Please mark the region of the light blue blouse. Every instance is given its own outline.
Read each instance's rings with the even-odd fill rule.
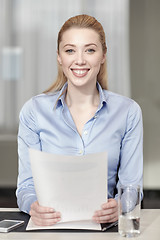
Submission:
[[[32,176],[28,150],[28,148],[32,148],[46,152],[67,155],[81,155],[107,151],[108,155],[108,198],[118,198],[115,194],[115,190],[119,183],[124,185],[129,184],[139,184],[142,190],[143,164],[143,129],[141,109],[135,101],[129,98],[102,89],[100,85],[97,83],[100,99],[100,103],[95,114],[84,126],[82,136],[79,135],[69,110],[65,102],[65,94],[61,94],[67,86],[67,82],[60,91],[55,93],[43,94],[34,97],[25,103],[20,113],[20,119],[18,137],[19,171],[17,189],[16,193],[17,197],[17,202],[20,210],[29,213],[31,204],[37,200]]]

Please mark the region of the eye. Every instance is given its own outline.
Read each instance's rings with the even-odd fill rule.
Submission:
[[[85,51],[89,53],[94,53],[96,51],[94,50],[96,49],[90,48]]]
[[[75,51],[72,49],[68,49],[64,52],[71,54]]]

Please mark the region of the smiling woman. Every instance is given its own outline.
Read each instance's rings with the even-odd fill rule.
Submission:
[[[105,60],[105,55],[103,52],[102,46],[99,37],[98,33],[94,30],[85,28],[80,29],[78,28],[71,28],[63,33],[63,36],[59,46],[58,59],[59,64],[60,64],[68,82],[68,88],[71,84],[72,87],[77,85],[82,87],[88,87],[88,91],[91,91],[91,87],[95,86],[97,80],[97,76],[100,70],[101,64],[103,64]]]
[[[59,70],[56,82],[52,85],[50,89],[44,93],[34,97],[25,104],[20,113],[20,120],[18,138],[19,166],[19,171],[17,192],[18,205],[21,210],[30,214],[35,224],[42,225],[51,225],[58,222],[63,214],[54,209],[49,206],[40,206],[35,192],[29,158],[28,149],[33,148],[42,151],[56,154],[69,155],[82,155],[100,152],[107,152],[108,156],[108,200],[99,207],[99,210],[95,209],[92,220],[98,223],[113,222],[118,218],[116,190],[119,184],[136,184],[141,186],[141,197],[142,195],[143,155],[143,148],[142,144],[143,140],[142,114],[139,105],[131,99],[118,95],[107,90],[106,67],[106,48],[105,35],[102,26],[95,18],[87,15],[78,15],[66,21],[59,32],[58,41],[57,57]]]
[[[97,88],[96,89],[97,76],[100,70],[101,66],[105,62],[106,55],[103,51],[102,46],[99,35],[96,31],[90,28],[79,28],[74,27],[69,29],[64,32],[59,45],[58,57],[58,61],[67,80],[68,85],[66,97],[66,102],[68,106],[75,124],[80,135],[82,135],[82,132],[84,125],[95,113],[99,104],[99,94]],[[81,113],[79,117],[79,113]]]
[[[97,77],[97,79],[101,85],[104,89],[107,89],[107,76],[106,61],[105,56],[107,51],[105,35],[102,25],[93,17],[91,17],[87,15],[79,15],[71,18],[66,21],[60,30],[58,35],[57,46],[58,60],[59,64],[58,67],[58,74],[56,82],[54,82],[52,86],[46,91],[44,92],[55,91],[60,90],[64,84],[67,80],[67,76],[64,73],[62,68],[61,67],[61,53],[62,43],[63,45],[63,50],[64,52],[65,50],[68,55],[74,55],[75,57],[75,50],[78,54],[81,47],[81,54],[77,55],[79,56],[77,57],[83,57],[83,55],[81,56],[82,52],[82,46],[83,48],[83,52],[92,54],[97,50],[101,51],[101,58],[103,58]],[[76,42],[78,39],[78,45],[76,46],[77,42]],[[87,34],[86,33],[90,32],[90,34],[85,35]],[[84,38],[88,38],[89,39],[84,39]],[[82,60],[84,59],[80,59],[80,61]],[[80,49],[75,49],[78,48]],[[80,70],[82,69],[77,69]]]

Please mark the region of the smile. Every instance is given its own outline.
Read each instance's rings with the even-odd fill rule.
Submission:
[[[74,76],[78,77],[82,77],[86,76],[89,70],[90,69],[71,69]]]

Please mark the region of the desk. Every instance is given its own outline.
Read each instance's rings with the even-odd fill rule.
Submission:
[[[24,240],[35,240],[33,239],[39,240],[43,239],[48,240],[123,240],[128,238],[126,238],[120,237],[118,233],[104,232],[97,233],[97,232],[86,233],[84,232],[80,233],[72,232],[50,232],[46,233],[40,232],[42,233],[30,232],[11,232],[7,233],[0,233],[0,240],[6,240],[6,239],[10,240],[14,239],[19,240],[19,239]],[[140,240],[160,240],[160,209],[142,209],[141,212],[141,233],[139,237],[133,238],[131,239]],[[0,211],[18,211],[18,209],[5,209],[0,208]]]

